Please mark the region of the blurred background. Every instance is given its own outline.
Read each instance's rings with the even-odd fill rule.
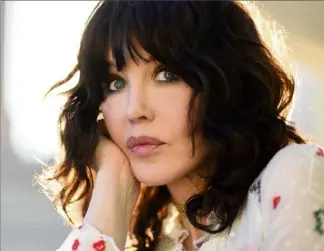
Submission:
[[[50,201],[33,186],[33,173],[40,172],[41,166],[38,161],[48,162],[57,148],[56,122],[63,99],[50,97],[44,101],[43,96],[52,84],[65,77],[75,64],[79,41],[87,18],[97,1],[1,1],[1,251],[35,251],[54,250],[60,246],[69,231],[68,227],[64,226],[63,221],[54,211]],[[324,144],[324,16],[324,1],[258,1],[256,5],[272,19],[271,25],[279,25],[284,27],[288,36],[287,41],[289,48],[288,60],[297,70],[298,76],[295,107],[290,117],[297,125],[303,134],[317,143]]]

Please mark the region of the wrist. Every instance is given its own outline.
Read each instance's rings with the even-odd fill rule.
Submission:
[[[99,169],[96,179],[94,188],[88,210],[84,219],[83,223],[92,225],[104,234],[113,237],[121,251],[122,249],[123,251],[128,231],[130,220],[132,215],[136,200],[133,194],[132,187],[121,186],[120,184],[130,184],[126,182],[122,182],[120,175],[116,175],[116,170],[108,169]]]

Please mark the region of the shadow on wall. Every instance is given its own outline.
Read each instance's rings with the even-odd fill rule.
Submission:
[[[69,231],[68,227],[64,226],[63,221],[59,215],[55,213],[50,201],[45,196],[39,192],[37,187],[32,187],[33,178],[33,174],[40,171],[40,164],[35,161],[35,164],[28,164],[21,160],[14,152],[10,144],[10,123],[7,115],[3,108],[3,104],[1,104],[1,251],[33,251],[56,250],[62,243]]]

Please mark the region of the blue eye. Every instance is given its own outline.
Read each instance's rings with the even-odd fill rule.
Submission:
[[[171,72],[167,71],[161,71],[161,72],[157,74],[156,79],[158,81],[167,82],[171,82],[178,78],[179,77],[175,74]]]
[[[179,78],[175,73],[168,71],[164,66],[160,66],[156,69],[155,80],[156,80],[160,82],[165,82],[169,83],[178,80]]]
[[[116,80],[115,80],[111,82],[110,82],[109,86],[109,90],[113,91],[117,91],[125,87],[125,82],[122,80],[118,79]]]

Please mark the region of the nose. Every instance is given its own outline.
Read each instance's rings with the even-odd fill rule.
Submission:
[[[128,96],[127,118],[131,123],[136,123],[143,122],[145,121],[150,122],[154,120],[154,113],[150,106],[147,92],[145,92],[145,88],[135,88],[135,87],[129,89]]]

